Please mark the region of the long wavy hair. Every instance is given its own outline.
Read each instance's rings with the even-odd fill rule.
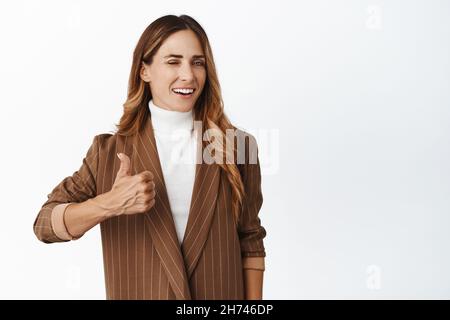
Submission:
[[[209,41],[205,31],[198,22],[188,15],[167,15],[157,19],[146,28],[140,38],[134,51],[128,87],[127,100],[123,105],[124,110],[117,128],[117,134],[127,136],[137,134],[144,126],[145,122],[150,114],[148,104],[152,97],[150,86],[140,78],[140,70],[143,62],[149,65],[152,63],[153,57],[166,39],[172,34],[181,30],[193,30],[200,42],[206,59],[206,81],[202,92],[195,104],[193,110],[194,119],[202,122],[206,132],[206,141],[202,140],[204,149],[209,141],[213,145],[215,156],[221,156],[225,157],[232,152],[232,159],[236,159],[237,152],[234,141],[226,135],[227,129],[236,130],[225,114],[221,91],[213,56]],[[224,171],[231,186],[232,196],[232,212],[236,225],[239,220],[243,199],[245,191],[239,169],[234,161],[218,161],[220,168]],[[207,132],[215,132],[213,139]],[[223,138],[217,140],[217,131]]]

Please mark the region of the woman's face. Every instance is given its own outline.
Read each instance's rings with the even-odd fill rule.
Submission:
[[[170,35],[163,43],[154,56],[151,65],[144,64],[141,69],[141,76],[142,80],[149,83],[154,104],[164,109],[182,112],[187,112],[193,108],[204,87],[206,76],[205,57],[200,42],[193,31],[189,30],[183,30]],[[180,88],[184,88],[185,95],[173,91]],[[185,94],[191,92],[186,89],[194,89],[193,93]]]

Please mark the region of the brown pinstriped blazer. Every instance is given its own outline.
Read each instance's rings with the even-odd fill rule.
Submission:
[[[190,210],[184,238],[180,247],[177,236],[157,151],[150,115],[143,129],[136,135],[127,137],[115,134],[102,134],[95,136],[79,170],[59,183],[48,196],[34,222],[34,231],[38,239],[46,243],[69,241],[58,238],[52,228],[50,214],[57,204],[72,202],[81,202],[111,190],[120,162],[116,154],[121,151],[131,158],[131,173],[136,174],[146,170],[153,172],[156,191],[156,204],[147,213],[121,216],[106,220],[100,223],[107,299],[244,299],[243,269],[242,262],[244,257],[266,257],[263,240],[266,234],[265,228],[261,226],[258,213],[262,205],[260,166],[256,151],[257,164],[249,164],[249,140],[246,139],[246,164],[238,164],[244,183],[246,194],[240,220],[236,228],[231,210],[231,188],[223,172],[216,163],[208,164],[203,161],[197,165]],[[254,137],[244,132],[255,143]]]

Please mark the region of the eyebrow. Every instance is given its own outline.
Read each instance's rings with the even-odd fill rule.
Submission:
[[[174,54],[170,54],[165,56],[164,57],[164,58],[168,58],[172,57],[177,58],[183,58],[183,55]],[[203,55],[193,55],[192,58],[194,59],[199,58],[203,58],[204,60],[205,56]]]

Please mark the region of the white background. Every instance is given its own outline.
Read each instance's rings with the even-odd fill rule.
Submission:
[[[47,195],[64,178],[77,170],[95,135],[113,130],[120,117],[125,99],[133,50],[142,32],[152,21],[166,14],[190,14],[205,28],[211,43],[223,92],[226,112],[234,124],[255,134],[260,147],[264,200],[260,218],[267,231],[265,243],[267,253],[264,286],[264,299],[311,299],[450,298],[450,196],[450,63],[450,1],[366,1],[362,0],[256,1],[10,1],[0,2],[0,81],[2,150],[1,154],[0,299],[105,299],[105,292],[100,234],[98,225],[77,242],[48,244],[38,242],[31,227]]]

